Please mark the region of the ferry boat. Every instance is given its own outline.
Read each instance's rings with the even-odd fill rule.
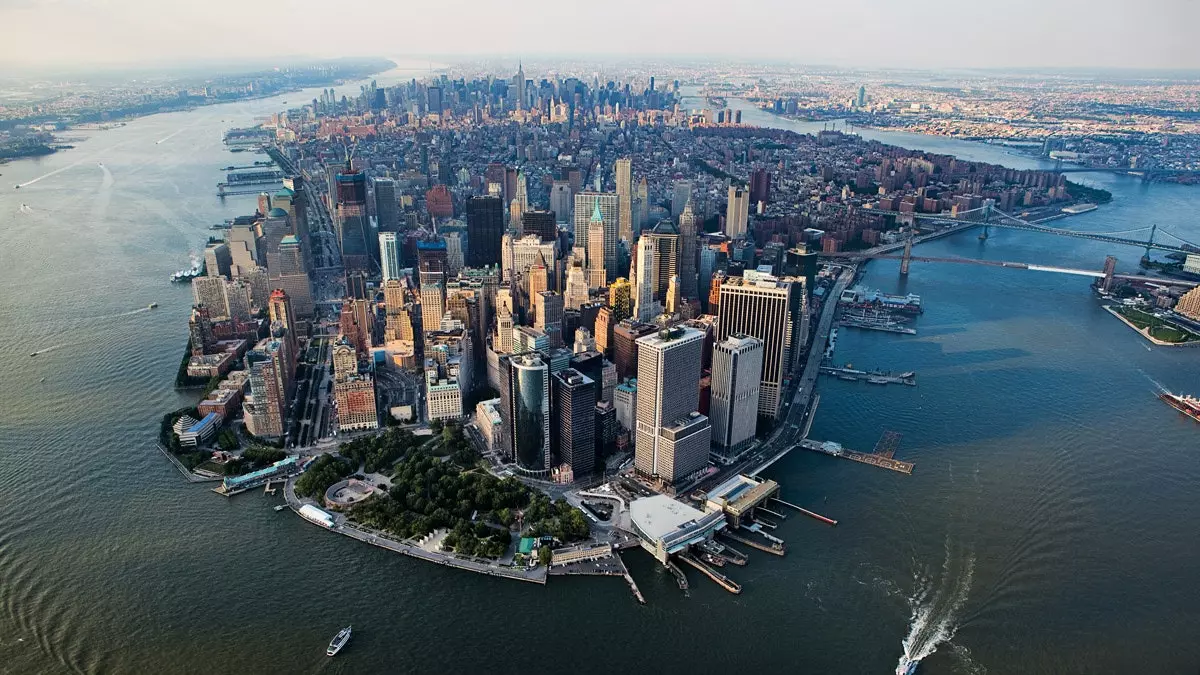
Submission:
[[[1097,205],[1089,203],[1082,203],[1074,205],[1068,206],[1061,209],[1062,212],[1071,215],[1076,215],[1092,211],[1098,209]]]
[[[1174,394],[1175,393],[1164,391],[1158,395],[1160,399],[1172,407],[1181,412],[1195,421],[1200,422],[1200,399],[1191,396]]]
[[[919,660],[912,660],[906,655],[901,657],[900,661],[895,670],[896,675],[914,675],[919,665]]]
[[[347,626],[336,635],[330,643],[327,649],[327,656],[335,656],[347,643],[351,636],[351,626]]]
[[[170,275],[170,281],[174,283],[177,282],[188,282],[204,273],[204,262],[193,255],[191,268],[186,270],[181,270]]]

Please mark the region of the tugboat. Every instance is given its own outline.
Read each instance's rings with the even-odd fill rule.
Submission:
[[[336,655],[347,643],[351,636],[351,626],[347,626],[339,632],[330,643],[327,649],[327,656],[331,657]]]

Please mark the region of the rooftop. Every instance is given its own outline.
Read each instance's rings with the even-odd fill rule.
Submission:
[[[632,521],[647,536],[660,539],[689,525],[703,517],[704,513],[683,503],[664,495],[657,495],[632,501],[629,508]]]

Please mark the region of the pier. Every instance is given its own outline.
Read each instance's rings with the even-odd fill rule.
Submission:
[[[820,374],[834,376],[841,380],[852,381],[865,380],[873,384],[901,384],[909,386],[917,386],[915,373],[908,372],[897,375],[876,371],[865,371],[846,367],[828,366],[820,366]]]
[[[722,530],[718,536],[740,543],[765,552],[780,556],[784,556],[786,552],[784,545],[777,540],[770,545],[754,541],[750,538],[735,534],[726,530]]]
[[[772,497],[772,500],[787,507],[789,507],[803,514],[825,523],[831,526],[836,526],[838,521],[816,513],[785,501],[776,497]]]
[[[681,553],[678,558],[695,568],[731,593],[736,594],[740,594],[742,589],[740,585],[706,564],[687,553]]]
[[[666,567],[675,578],[679,589],[686,592],[689,588],[688,580],[680,568],[672,561],[668,561]]]
[[[917,333],[916,329],[890,323],[872,323],[843,319],[841,325],[847,327],[893,333],[897,334],[916,335]]]
[[[865,453],[844,448],[840,444],[833,442],[820,442],[809,439],[801,440],[797,447],[831,456],[843,458],[911,475],[914,467],[914,463],[893,459],[894,452],[899,442],[899,435],[894,432],[886,432],[876,446],[877,452]],[[893,438],[888,435],[895,434]]]

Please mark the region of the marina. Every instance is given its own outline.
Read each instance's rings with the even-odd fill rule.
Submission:
[[[911,371],[894,375],[887,371],[867,371],[855,369],[848,366],[844,367],[832,366],[820,366],[820,374],[834,376],[839,380],[848,381],[860,381],[864,380],[872,384],[901,384],[909,386],[916,386],[916,373]]]

